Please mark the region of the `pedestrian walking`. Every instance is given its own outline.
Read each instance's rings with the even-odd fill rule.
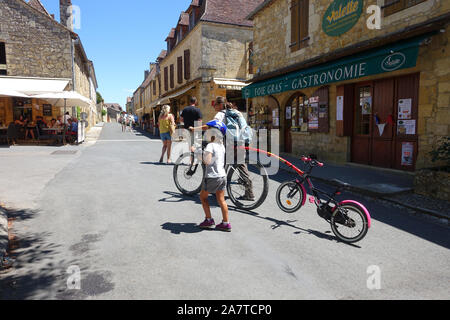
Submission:
[[[125,132],[126,130],[126,125],[127,127],[126,120],[126,119],[124,115],[122,113],[119,119],[120,124],[121,123],[122,128],[122,132]]]
[[[170,105],[166,105],[162,107],[161,115],[158,120],[159,128],[160,132],[160,136],[163,143],[162,152],[159,163],[163,163],[165,154],[167,151],[167,164],[172,164],[171,158],[172,136],[176,126],[175,121],[174,115],[170,113]]]
[[[225,125],[221,122],[215,120],[207,124],[208,128],[214,128],[219,130],[222,136],[211,134],[209,142],[205,149],[203,156],[203,161],[206,166],[206,173],[202,185],[202,190],[200,194],[200,198],[205,215],[205,221],[198,226],[203,229],[215,229],[220,231],[231,232],[231,225],[229,219],[228,207],[225,200],[225,191],[227,183],[227,180],[225,168],[225,148],[223,144],[223,138],[226,134],[227,129]],[[208,198],[210,194],[215,194],[218,203],[221,208],[222,214],[222,223],[216,226],[212,216]]]
[[[198,102],[196,97],[191,97],[190,100],[190,105],[183,110],[180,116],[181,120],[184,124],[184,128],[189,130],[189,128],[196,126],[196,123],[198,123],[200,127],[203,116],[201,111],[197,106]],[[191,133],[190,137],[191,137],[190,145],[192,149],[194,145],[195,136],[194,138],[195,133]]]

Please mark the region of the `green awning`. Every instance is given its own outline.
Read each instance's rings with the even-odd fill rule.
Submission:
[[[372,50],[307,69],[301,70],[260,82],[254,83],[242,89],[243,98],[251,98],[276,94],[288,91],[305,89],[305,88],[321,86],[333,83],[355,79],[378,74],[390,72],[403,69],[415,67],[417,63],[420,42],[431,35],[428,34]]]

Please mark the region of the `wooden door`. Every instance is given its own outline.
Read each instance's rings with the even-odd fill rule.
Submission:
[[[369,165],[371,161],[371,155],[372,151],[371,144],[371,139],[373,123],[372,109],[373,103],[373,88],[372,83],[362,83],[355,86],[355,101],[352,143],[352,161],[356,163],[365,164]]]
[[[371,137],[371,155],[370,164],[374,166],[389,168],[393,168],[394,152],[393,145],[394,129],[393,122],[395,110],[394,105],[394,98],[395,80],[391,78],[374,82],[373,93],[374,98],[373,103],[373,108],[372,112],[373,116],[373,122]]]
[[[395,137],[394,146],[395,144],[394,157],[395,157],[393,165],[394,168],[407,171],[414,171],[416,164],[418,152],[418,132],[417,132],[419,124],[418,111],[419,96],[420,74],[416,72],[416,74],[409,75],[396,78],[395,101],[395,130],[394,128]],[[400,107],[408,106],[406,109],[409,109],[409,105],[411,111],[409,116],[400,116]],[[402,126],[401,120],[405,120],[408,126],[399,127]]]

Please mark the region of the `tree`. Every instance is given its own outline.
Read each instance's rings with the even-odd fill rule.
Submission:
[[[97,104],[104,102],[104,101],[101,94],[98,92],[96,92],[97,96]]]

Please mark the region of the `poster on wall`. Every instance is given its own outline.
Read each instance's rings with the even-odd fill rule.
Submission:
[[[416,133],[416,121],[414,120],[399,120],[398,123],[397,127],[398,129],[398,134],[405,135],[415,135]]]
[[[313,104],[312,102],[310,106],[308,109],[308,125],[309,129],[318,129],[319,127],[319,104],[315,102]]]
[[[402,145],[402,150],[401,165],[404,166],[413,166],[414,148],[414,144],[409,142],[404,142]]]
[[[342,96],[338,96],[337,99],[337,121],[343,121],[344,119],[344,97]]]
[[[401,120],[411,120],[412,118],[412,99],[401,99],[400,101],[399,99],[398,112],[398,119]]]

